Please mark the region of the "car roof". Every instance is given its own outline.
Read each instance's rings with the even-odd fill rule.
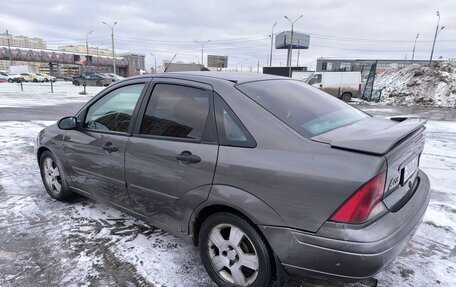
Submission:
[[[183,79],[193,79],[198,78],[215,79],[224,80],[240,84],[248,82],[257,81],[267,80],[290,79],[286,77],[256,73],[230,72],[199,71],[191,71],[189,72],[174,72],[155,74],[146,74],[134,77],[135,78],[144,78],[167,77],[173,77]]]

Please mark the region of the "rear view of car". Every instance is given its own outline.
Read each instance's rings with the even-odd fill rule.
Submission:
[[[293,173],[268,179],[268,184],[280,187],[280,197],[287,197],[289,201],[272,196],[268,202],[286,221],[286,228],[272,226],[263,228],[266,238],[287,272],[293,274],[323,277],[346,278],[356,280],[372,277],[386,266],[403,250],[423,218],[430,196],[429,179],[418,167],[425,140],[425,120],[417,118],[395,118],[389,119],[372,117],[322,92],[295,81],[265,81],[242,84],[238,87],[242,92],[308,141],[300,148],[301,152],[290,152],[294,154],[286,163],[293,168]],[[276,158],[275,152],[271,151],[265,157]]]

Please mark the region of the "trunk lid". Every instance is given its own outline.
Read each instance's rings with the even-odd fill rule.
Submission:
[[[393,149],[396,145],[416,131],[423,127],[427,120],[426,119],[411,117],[393,117],[389,119],[377,117],[370,117],[347,126],[341,127],[317,136],[310,138],[315,141],[330,144],[332,148],[336,148],[378,155],[384,155]]]
[[[312,138],[312,140],[328,144],[333,148],[376,155],[385,157],[387,166],[387,173],[383,201],[386,207],[391,211],[398,210],[410,199],[419,183],[419,178],[417,178],[417,172],[421,154],[423,150],[426,135],[425,128],[426,119],[411,117],[394,117],[389,119],[372,117],[360,121],[348,126],[342,127]]]

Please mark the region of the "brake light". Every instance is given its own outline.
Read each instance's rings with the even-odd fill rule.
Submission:
[[[362,186],[335,212],[330,219],[332,221],[355,224],[359,223],[363,223],[381,213],[386,209],[382,202],[384,189],[385,188],[386,170],[370,180]]]

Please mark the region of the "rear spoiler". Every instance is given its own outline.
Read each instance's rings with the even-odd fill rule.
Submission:
[[[368,153],[378,155],[384,155],[392,149],[403,140],[424,126],[428,119],[411,116],[409,117],[405,116],[401,116],[399,117],[391,117],[390,120],[397,121],[398,123],[386,129],[369,135],[356,137],[344,140],[335,140],[330,143],[331,147]]]

